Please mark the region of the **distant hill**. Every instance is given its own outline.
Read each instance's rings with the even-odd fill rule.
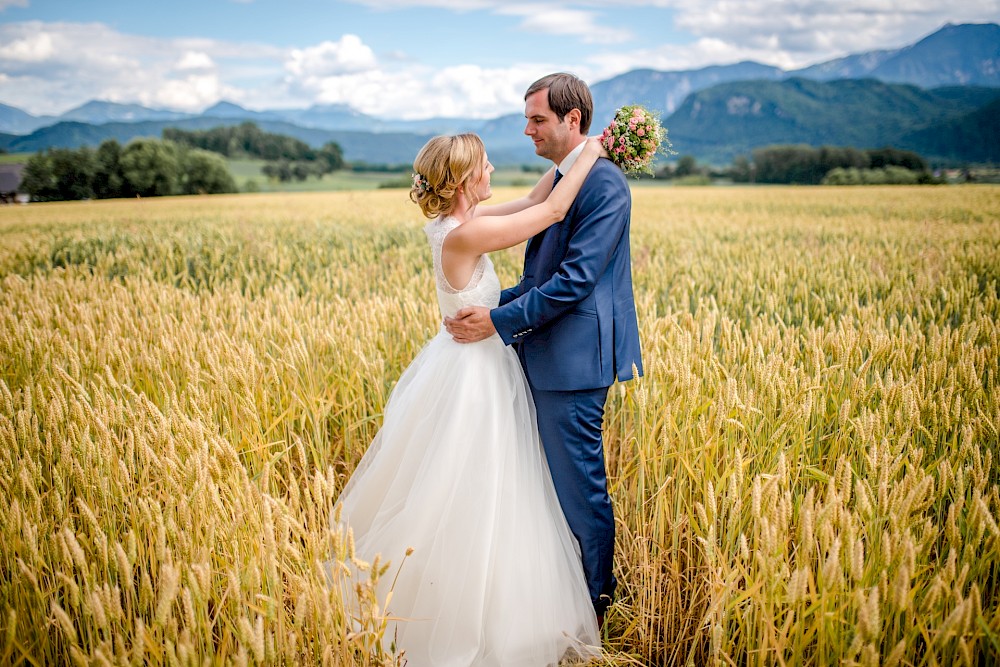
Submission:
[[[55,122],[55,118],[48,116],[35,116],[15,107],[3,104],[0,104],[0,133],[15,134],[26,134],[31,132],[39,127]]]
[[[821,80],[841,78],[872,78],[891,83],[907,83],[926,88],[961,85],[1000,87],[1000,24],[981,24],[947,25],[912,45],[897,50],[877,51],[854,55],[790,72],[792,76]]]
[[[1000,164],[1000,96],[992,102],[983,107],[961,117],[940,122],[923,129],[908,133],[899,142],[899,146],[932,157],[960,161]]]
[[[892,50],[878,50],[855,54],[825,62],[790,72],[792,76],[822,81],[827,81],[837,79],[862,78],[877,78],[871,74],[883,63],[899,54],[900,49]]]
[[[902,50],[894,57],[883,63],[870,74],[883,81],[912,83],[926,87],[957,85],[1000,87],[1000,26],[993,24],[976,25],[949,25],[915,44]]]
[[[777,81],[738,81],[720,84],[690,95],[678,110],[664,120],[676,150],[707,162],[728,163],[737,155],[749,153],[753,148],[771,144],[795,144],[848,146],[871,148],[889,145],[911,149],[930,157],[974,161],[991,161],[981,156],[996,154],[998,88],[950,87],[931,90],[873,80],[837,80],[823,83],[799,78]],[[65,122],[37,130],[28,136],[0,135],[0,146],[12,152],[31,152],[54,146],[75,148],[84,145],[96,146],[109,137],[124,143],[135,137],[160,137],[165,126],[196,130],[245,122],[240,118],[198,117],[171,121],[92,124]],[[407,165],[431,134],[307,128],[282,121],[260,120],[256,122],[264,131],[293,136],[315,147],[334,140],[342,147],[345,160]],[[495,165],[542,163],[523,134],[524,117],[510,114],[485,123],[479,129]]]
[[[59,121],[72,121],[95,124],[110,122],[137,122],[154,120],[177,120],[190,117],[188,113],[158,109],[151,109],[135,104],[124,104],[102,101],[91,101],[64,113],[59,117]]]
[[[849,146],[869,148],[900,144],[904,136],[935,124],[954,120],[978,110],[1000,96],[1000,89],[972,87],[943,89],[926,91],[911,85],[889,84],[874,80],[836,80],[824,83],[799,78],[773,82],[758,81],[721,84],[693,94],[666,121],[674,147],[679,153],[689,153],[713,162],[728,162],[736,155],[749,153],[753,148],[771,144],[795,144]]]
[[[776,80],[786,77],[785,72],[778,68],[749,61],[731,65],[706,67],[698,70],[669,72],[645,69],[632,71],[592,85],[595,108],[594,117],[602,122],[610,120],[618,106],[639,103],[665,114],[673,113],[690,93],[725,82],[751,80]]]
[[[4,135],[0,135],[0,146],[11,152],[33,152],[52,147],[78,148],[82,146],[96,147],[105,140],[112,139],[125,143],[137,137],[160,138],[165,127],[175,127],[188,130],[202,130],[245,122],[240,118],[215,118],[201,116],[173,121],[148,121],[136,123],[106,123],[99,125],[74,122],[63,122],[37,130],[29,135],[4,139]],[[279,121],[262,121],[257,123],[264,131],[292,136],[316,148],[329,141],[335,141],[343,148],[345,160],[397,164],[409,162],[430,136],[405,133],[371,133],[352,131],[333,131],[302,127]]]
[[[635,70],[591,86],[595,101],[595,119],[609,118],[616,108],[629,103],[642,103],[667,114],[676,110],[690,94],[725,82],[758,80],[773,81],[791,78],[802,78],[821,81],[840,79],[875,79],[889,83],[905,83],[929,89],[947,86],[969,86],[1000,87],[1000,24],[980,24],[948,25],[908,47],[890,50],[876,50],[848,56],[797,70],[787,71],[751,61],[686,71]]]

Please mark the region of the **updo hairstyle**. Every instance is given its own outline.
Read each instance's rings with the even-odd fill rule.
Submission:
[[[417,155],[413,164],[414,172],[414,184],[410,191],[410,199],[418,205],[425,216],[431,219],[451,213],[455,204],[454,199],[460,187],[467,184],[475,173],[482,168],[485,152],[484,144],[476,134],[466,133],[453,136],[437,136],[428,141]]]

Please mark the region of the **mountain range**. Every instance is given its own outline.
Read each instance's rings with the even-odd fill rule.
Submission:
[[[750,61],[683,71],[634,70],[591,86],[595,102],[595,128],[611,118],[617,106],[641,103],[661,113],[676,151],[711,161],[726,161],[757,146],[773,143],[803,143],[872,147],[890,144],[943,159],[1000,161],[1000,147],[977,146],[996,134],[995,100],[1000,96],[1000,25],[990,24],[948,25],[913,44],[899,49],[869,51],[791,71]],[[0,103],[0,147],[13,151],[36,151],[52,146],[74,147],[98,144],[108,137],[124,141],[139,136],[159,136],[165,126],[199,129],[251,120],[267,131],[292,135],[315,146],[332,140],[342,144],[346,160],[396,164],[408,162],[430,134],[476,131],[482,135],[496,164],[528,163],[538,159],[522,133],[524,118],[519,112],[490,119],[437,118],[412,121],[371,117],[344,105],[317,105],[304,109],[249,110],[224,100],[198,114],[93,100],[57,117],[36,116]]]

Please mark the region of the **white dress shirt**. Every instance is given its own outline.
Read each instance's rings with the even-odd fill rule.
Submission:
[[[572,167],[578,157],[582,152],[587,141],[583,141],[568,153],[562,161],[556,166],[560,174],[565,175]]]

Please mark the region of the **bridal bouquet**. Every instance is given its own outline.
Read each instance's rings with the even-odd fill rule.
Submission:
[[[618,109],[612,122],[603,132],[601,142],[610,155],[612,161],[616,164],[628,175],[642,173],[653,174],[651,164],[657,152],[672,153],[666,129],[661,126],[657,116],[640,105],[627,105]]]

